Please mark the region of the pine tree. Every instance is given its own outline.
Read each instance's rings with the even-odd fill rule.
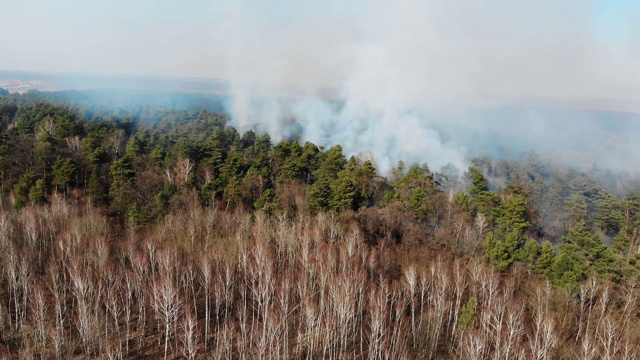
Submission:
[[[628,236],[622,232],[619,232],[612,240],[612,248],[619,253],[626,254],[629,250],[631,243],[629,236]]]
[[[547,277],[550,277],[552,270],[553,265],[555,261],[556,254],[552,244],[548,241],[544,241],[540,248],[540,254],[537,259],[533,266],[533,270],[537,273]]]
[[[52,169],[52,175],[53,177],[52,184],[54,187],[64,189],[66,194],[67,188],[71,182],[73,174],[76,170],[76,167],[72,159],[69,158],[65,159],[58,157]]]
[[[331,200],[329,205],[332,210],[339,212],[346,210],[355,210],[356,206],[357,195],[355,186],[349,176],[348,171],[341,171],[338,177],[331,185]]]
[[[600,193],[597,198],[595,204],[595,212],[593,215],[595,221],[595,225],[599,227],[603,231],[608,234],[616,234],[620,229],[623,221],[623,217],[620,205],[616,197],[609,193]]]
[[[310,211],[317,212],[327,210],[330,204],[332,197],[331,184],[329,180],[322,178],[312,184],[308,187],[307,194],[307,201]]]
[[[457,331],[462,331],[474,329],[477,317],[477,300],[475,296],[472,296],[464,306],[460,309],[460,313],[457,326],[456,327]]]
[[[507,271],[515,260],[515,258],[506,241],[496,239],[494,232],[488,233],[484,243],[485,251],[485,256],[488,262],[494,266],[497,270],[502,272]]]
[[[29,199],[35,204],[42,204],[46,202],[46,185],[44,179],[38,179],[30,190],[29,193]]]
[[[29,194],[31,189],[35,184],[37,178],[35,173],[31,168],[23,173],[20,177],[19,181],[15,184],[13,188],[14,200],[14,209],[19,209],[25,206],[29,198]]]
[[[94,205],[102,205],[105,203],[106,189],[102,182],[101,182],[97,171],[93,171],[90,176],[89,179],[88,187],[87,191]]]
[[[553,263],[551,274],[551,278],[554,284],[571,288],[575,288],[585,277],[587,271],[583,256],[578,246],[572,243],[565,243],[559,247],[559,252]]]

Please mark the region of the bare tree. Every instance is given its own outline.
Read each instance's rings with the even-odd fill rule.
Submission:
[[[618,359],[621,348],[620,340],[620,336],[617,329],[612,321],[608,319],[604,319],[599,331],[598,336],[602,348],[601,355],[602,360],[607,360]]]
[[[462,353],[465,355],[466,359],[473,360],[477,360],[484,359],[486,351],[486,340],[481,332],[477,331],[472,331],[467,333],[463,336],[461,345]]]
[[[549,313],[549,305],[551,294],[551,285],[548,281],[544,287],[540,286],[536,288],[534,297],[535,303],[532,316],[533,329],[533,333],[529,335],[529,340],[530,352],[532,359],[539,360],[552,359],[552,352],[556,345],[557,339],[555,332],[555,325]]]
[[[195,165],[189,158],[183,157],[179,157],[173,169],[178,185],[182,185],[189,180],[189,177]]]
[[[578,352],[576,356],[581,359],[588,360],[600,358],[599,357],[598,347],[591,333],[587,332],[582,336],[582,339],[579,345]]]
[[[199,339],[199,335],[197,327],[197,321],[195,316],[193,312],[187,311],[183,317],[181,327],[181,334],[180,339],[183,346],[183,353],[185,357],[189,360],[195,359],[197,352],[197,348]]]
[[[32,313],[35,327],[34,328],[34,337],[35,347],[38,352],[43,355],[46,353],[47,333],[47,303],[45,297],[45,292],[41,284],[37,283],[32,286]]]
[[[205,303],[205,315],[204,346],[205,352],[208,347],[208,341],[210,330],[210,322],[211,316],[210,312],[211,308],[210,301],[210,295],[211,291],[213,274],[211,257],[208,252],[204,252],[200,258],[199,265],[200,274],[202,281],[202,288],[204,289]]]
[[[70,150],[75,151],[79,151],[82,145],[83,141],[83,139],[78,136],[74,136],[72,137],[67,137],[65,140],[67,145]]]
[[[172,330],[176,323],[182,311],[182,304],[180,300],[179,291],[178,287],[172,277],[171,273],[163,275],[152,283],[152,306],[158,318],[162,322],[164,329],[164,358],[167,359],[168,345]]]
[[[413,347],[415,348],[416,344],[417,331],[416,326],[416,309],[414,297],[415,297],[417,290],[417,273],[415,267],[411,266],[405,270],[404,275],[405,284],[409,301],[410,310],[411,314],[411,327]]]

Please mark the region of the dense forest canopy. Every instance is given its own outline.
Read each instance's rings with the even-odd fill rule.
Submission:
[[[173,98],[167,93],[141,105],[139,99],[152,97],[144,92],[121,93],[103,101],[92,92],[62,93],[32,92],[23,95],[0,92],[0,230],[3,267],[0,313],[0,337],[9,353],[53,355],[116,353],[126,357],[175,354],[193,358],[211,350],[218,357],[300,358],[305,357],[432,358],[461,356],[465,358],[561,358],[631,354],[640,335],[635,285],[640,272],[640,187],[637,179],[593,168],[588,171],[547,163],[532,154],[506,159],[474,158],[467,169],[445,168],[435,171],[426,164],[397,164],[388,176],[381,176],[371,155],[346,156],[341,145],[326,148],[292,138],[275,143],[268,133],[236,130],[223,110],[222,99],[194,94]],[[345,291],[345,303],[327,303],[326,291]],[[152,279],[151,287],[129,282],[146,276]],[[81,287],[82,281],[106,283],[103,288]],[[343,285],[327,285],[329,272]],[[105,302],[93,301],[90,295],[106,295]],[[55,308],[37,302],[55,298]],[[110,268],[119,262],[125,265],[122,273]],[[451,286],[456,289],[452,295],[437,292]],[[39,317],[48,311],[56,316],[50,321]],[[111,294],[111,281],[124,293]],[[107,335],[102,343],[93,333],[102,331]],[[536,293],[520,293],[530,284]],[[143,257],[148,269],[136,268]],[[348,287],[364,281],[368,288]],[[277,343],[278,335],[292,342]],[[91,249],[83,260],[81,248]],[[516,331],[514,322],[527,323]],[[157,322],[144,318],[157,315]]]

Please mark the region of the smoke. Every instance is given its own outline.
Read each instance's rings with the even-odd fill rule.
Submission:
[[[450,164],[463,169],[473,156],[507,157],[516,156],[533,150],[548,159],[579,167],[600,166],[610,170],[637,172],[640,164],[632,155],[639,150],[633,139],[640,131],[638,114],[580,110],[584,108],[612,108],[611,98],[638,100],[640,96],[640,68],[631,62],[632,56],[640,53],[633,37],[613,45],[603,41],[603,32],[612,31],[601,24],[596,13],[597,2],[571,0],[562,2],[546,0],[432,1],[361,2],[353,7],[359,16],[340,17],[334,13],[323,14],[313,22],[301,21],[284,25],[265,22],[247,7],[235,1],[224,32],[230,46],[224,49],[235,85],[227,108],[240,129],[253,128],[270,133],[278,140],[295,136],[326,147],[341,143],[347,155],[371,153],[384,174],[400,160],[410,164],[428,163],[434,170]],[[312,83],[333,86],[332,99],[324,99],[320,96],[303,98],[276,99],[265,84],[288,84]],[[638,103],[630,103],[637,112]]]
[[[171,0],[129,2],[124,0],[76,2],[66,0],[52,4],[43,0],[9,2],[0,13],[0,22],[7,28],[20,29],[20,37],[8,30],[0,34],[3,51],[0,67],[97,73],[206,77],[230,80],[230,98],[225,107],[238,128],[269,132],[275,140],[295,137],[327,147],[341,143],[347,155],[371,153],[383,174],[400,160],[410,164],[428,163],[434,171],[449,163],[464,169],[470,158],[481,155],[495,157],[516,156],[532,149],[547,158],[582,167],[597,166],[618,171],[640,171],[635,138],[640,132],[640,18],[640,5],[630,0],[370,0],[301,2],[296,0],[246,0],[196,1],[185,4]],[[586,109],[622,110],[626,112],[590,111]]]

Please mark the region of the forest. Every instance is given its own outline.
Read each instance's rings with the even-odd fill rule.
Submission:
[[[191,97],[172,102],[166,93],[154,102],[138,104],[134,93],[95,103],[96,94],[85,92],[31,92],[24,94],[0,92],[0,357],[20,359],[128,359],[132,358],[203,359],[636,359],[640,354],[640,307],[638,303],[640,268],[640,180],[594,168],[586,170],[551,163],[534,155],[505,159],[474,158],[467,169],[448,167],[433,172],[427,164],[397,164],[389,174],[380,174],[372,155],[345,156],[341,145],[325,148],[294,138],[273,142],[269,134],[235,130],[217,98]]]

